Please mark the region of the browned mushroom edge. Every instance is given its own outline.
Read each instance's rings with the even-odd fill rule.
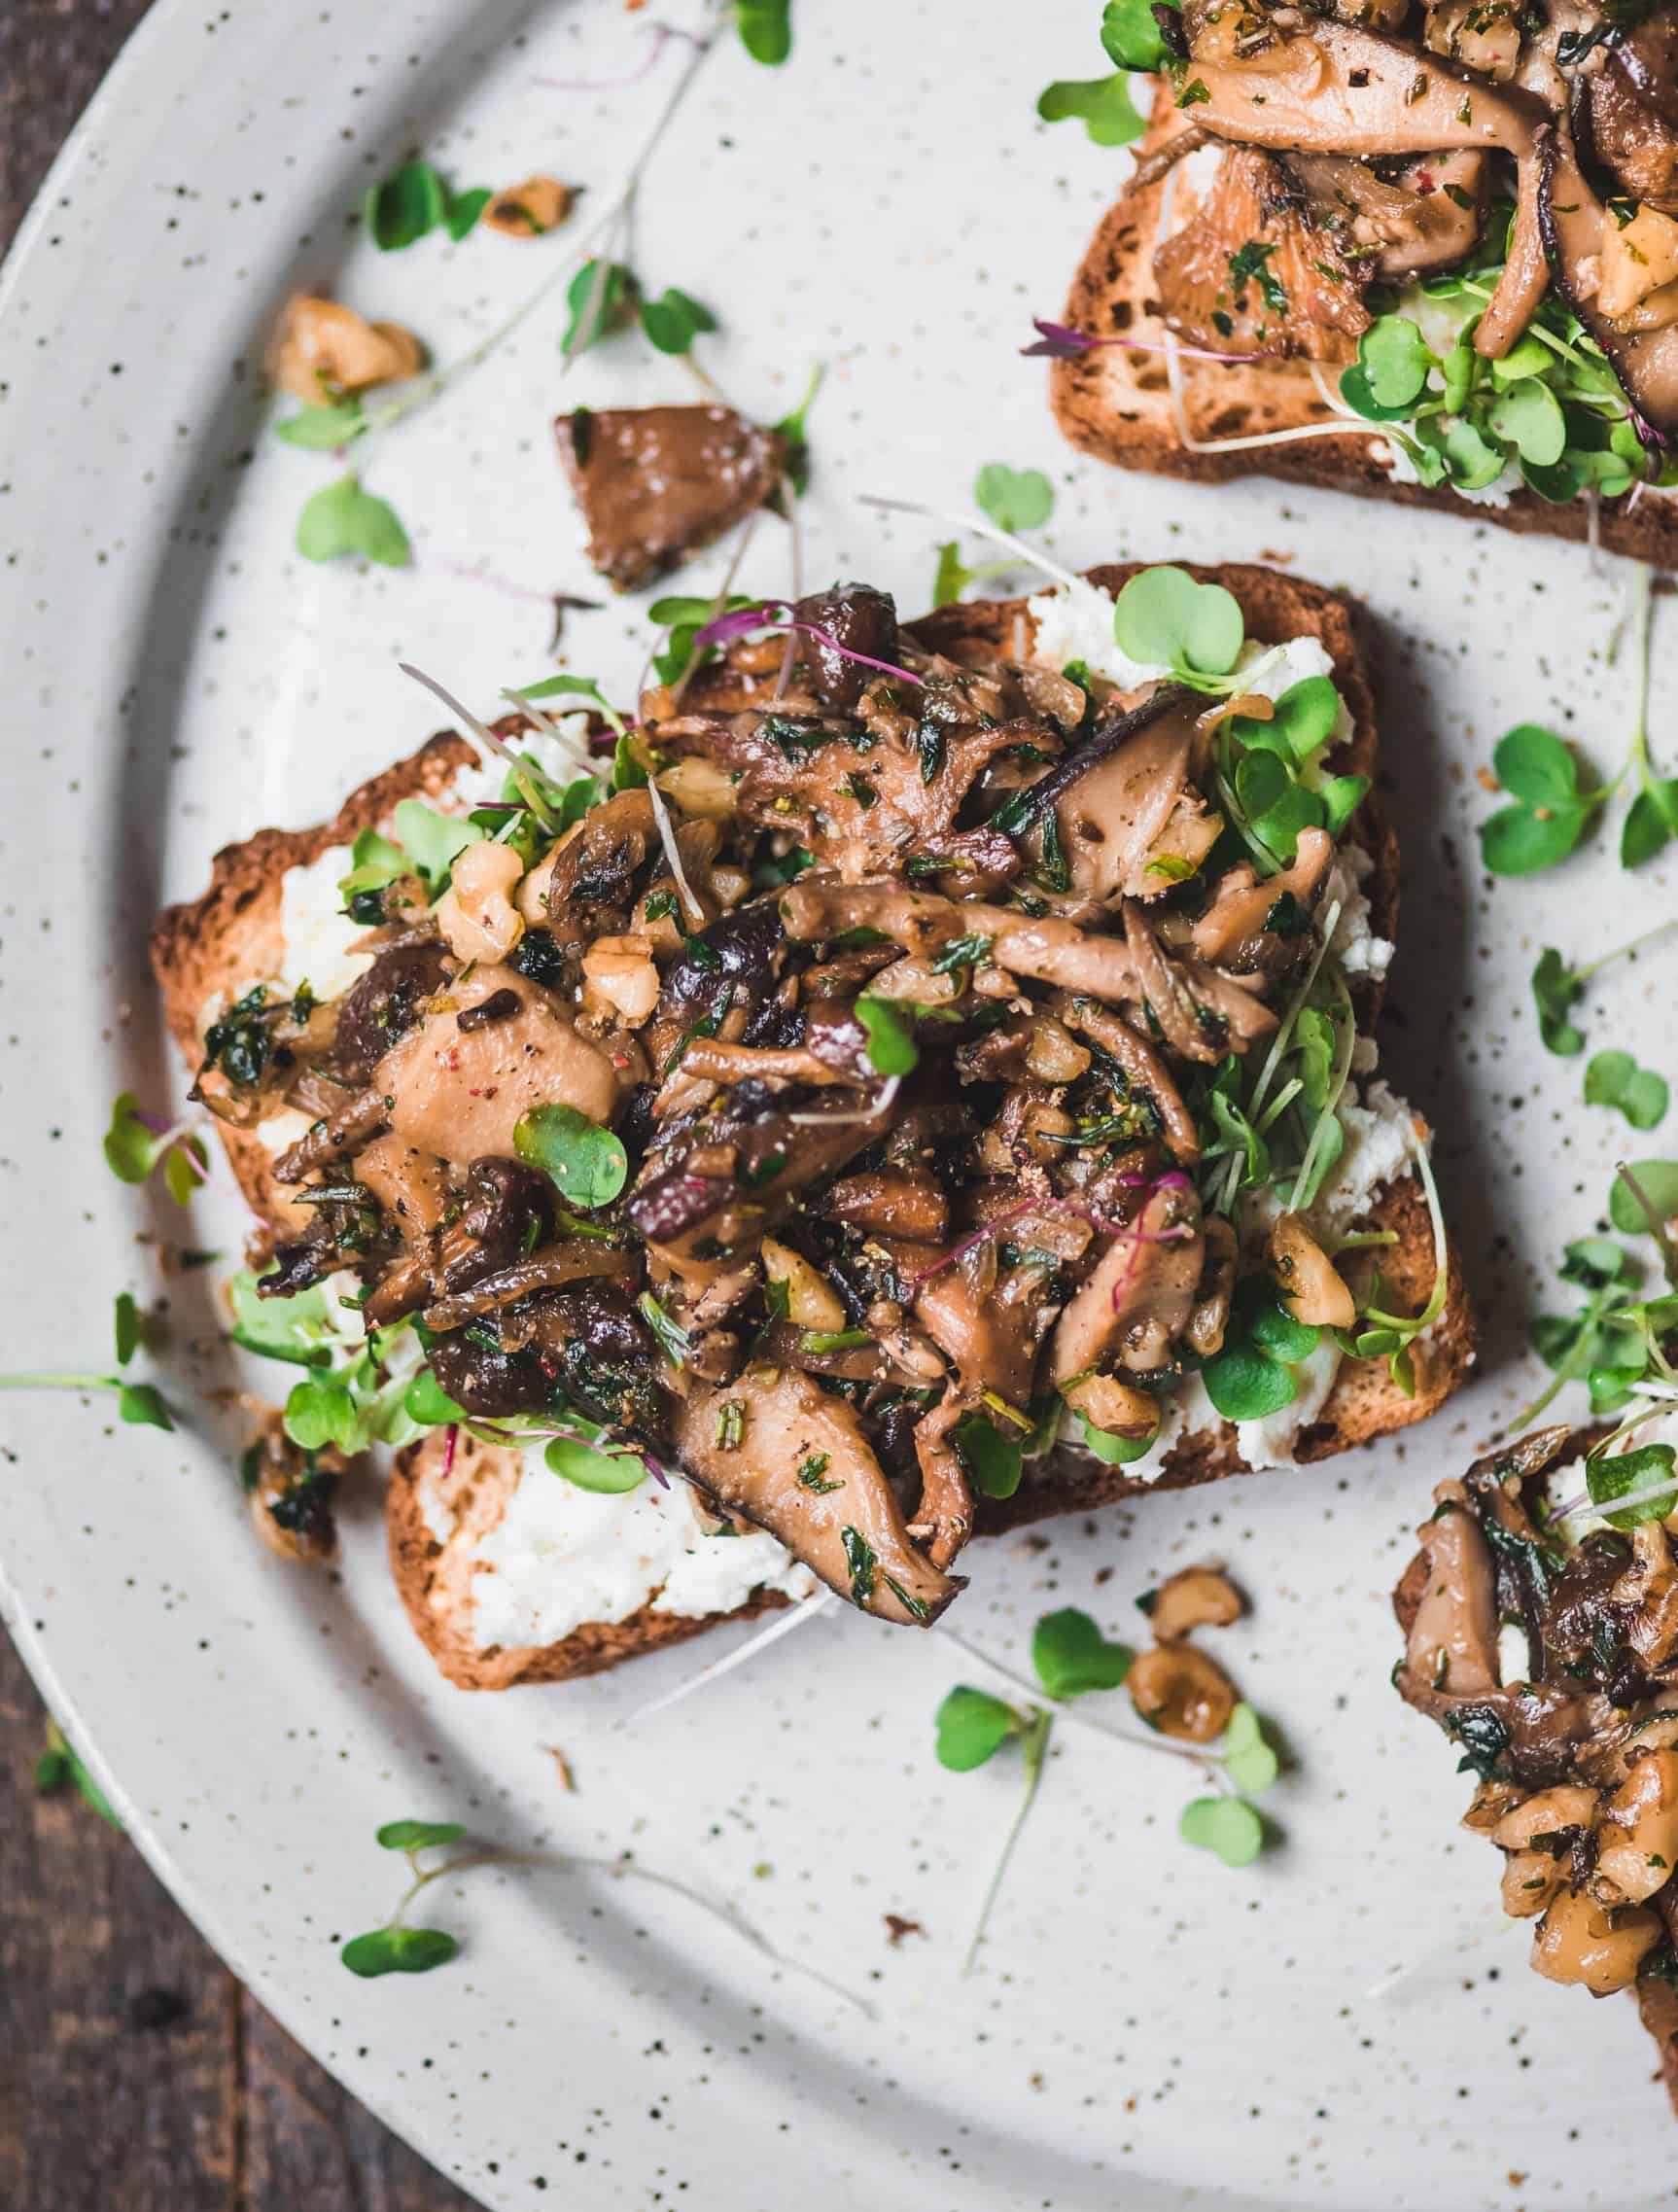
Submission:
[[[612,779],[565,781],[555,730],[518,714],[496,725],[520,761],[494,776],[445,882],[428,834],[339,884],[347,990],[257,984],[208,1025],[201,1100],[239,1127],[306,1128],[274,1151],[274,1176],[304,1228],[283,1234],[245,1317],[347,1286],[375,1344],[338,1371],[359,1407],[382,1387],[382,1438],[443,1422],[498,1443],[613,1451],[687,1476],[724,1527],[756,1525],[835,1591],[889,1621],[929,1623],[962,1587],[953,1569],[983,1499],[1056,1481],[1087,1452],[1153,1473],[1175,1432],[1217,1418],[1219,1357],[1246,1358],[1279,1314],[1268,1226],[1315,1162],[1300,1210],[1330,1248],[1418,1147],[1405,1108],[1361,1085],[1370,1054],[1355,1033],[1387,950],[1370,932],[1355,822],[1268,850],[1239,797],[1283,697],[1316,699],[1319,741],[1290,788],[1306,793],[1346,765],[1328,657],[1316,641],[1244,650],[1221,679],[1164,684],[1118,653],[1111,595],[1089,583],[1034,602],[1041,624],[990,646],[977,628],[953,657],[900,628],[888,596],[842,585],[802,604],[790,660],[781,632],[736,640],[673,693],[647,690]],[[1286,1319],[1269,1373],[1300,1406],[1241,1434],[1250,1457],[1284,1457],[1333,1378],[1336,1338]],[[531,1138],[550,1124],[618,1168],[595,1188]],[[612,737],[599,715],[569,723],[564,740],[610,764]],[[1267,1169],[1255,1183],[1240,1131],[1263,1109]],[[1351,1271],[1367,1303],[1381,1300],[1378,1242]]]
[[[1553,502],[1678,486],[1678,0],[1625,11],[1604,0],[1524,12],[1506,0],[1343,0],[1307,12],[1282,0],[1184,0],[1179,27],[1170,24],[1160,106],[1135,189],[1161,189],[1151,265],[1168,336],[1184,342],[1172,377],[1201,375],[1225,394],[1200,358],[1312,363],[1325,423],[1375,421],[1396,475],[1499,503],[1522,486]]]
[[[1535,1432],[1436,1487],[1434,1513],[1417,1531],[1421,1547],[1395,1590],[1394,1606],[1407,1645],[1393,1676],[1401,1696],[1447,1731],[1478,1783],[1464,1822],[1503,1851],[1502,1903],[1509,1915],[1534,1921],[1532,1964],[1541,1975],[1604,1995],[1631,1987],[1661,2050],[1662,2071],[1678,2104],[1678,1567],[1672,1548],[1674,1523],[1656,1496],[1602,1517],[1588,1508],[1586,1452],[1620,1448],[1608,1430],[1573,1431],[1562,1425]]]

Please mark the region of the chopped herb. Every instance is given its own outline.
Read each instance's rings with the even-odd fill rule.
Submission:
[[[718,1448],[725,1450],[738,1449],[744,1437],[746,1422],[746,1407],[743,1400],[729,1398],[718,1409],[716,1429],[716,1442]]]
[[[862,1533],[849,1524],[841,1528],[841,1540],[849,1576],[852,1602],[864,1606],[873,1594],[877,1564],[876,1555]]]
[[[818,1494],[829,1493],[843,1487],[840,1483],[823,1480],[830,1461],[830,1456],[823,1453],[808,1455],[800,1463],[796,1471],[796,1480],[803,1487]]]

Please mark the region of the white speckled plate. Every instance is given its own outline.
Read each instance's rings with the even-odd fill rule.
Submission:
[[[1665,2198],[1670,2127],[1632,2012],[1529,1981],[1446,1749],[1391,1694],[1389,1589],[1432,1479],[1486,1439],[1532,1386],[1522,1317],[1562,1240],[1592,1223],[1622,1125],[1578,1106],[1580,1068],[1538,1051],[1524,983],[1540,942],[1600,950],[1671,900],[1670,871],[1625,880],[1602,843],[1557,876],[1491,889],[1475,866],[1476,771],[1508,722],[1551,719],[1612,766],[1628,727],[1631,679],[1606,657],[1624,576],[1575,549],[1254,482],[1212,494],[1107,473],[1061,446],[1019,343],[1064,283],[1124,160],[1032,120],[1039,85],[1096,65],[1090,0],[972,9],[799,0],[796,57],[777,75],[720,50],[649,177],[637,258],[722,311],[715,372],[744,406],[779,413],[822,358],[809,574],[860,573],[925,599],[933,530],[856,506],[869,488],[957,505],[985,459],[1052,470],[1060,557],[1270,555],[1362,595],[1383,647],[1387,779],[1405,843],[1408,909],[1385,1048],[1441,1129],[1440,1166],[1486,1317],[1486,1377],[1428,1431],[1342,1462],[1159,1501],[982,1553],[957,1626],[1009,1657],[1048,1602],[1081,1601],[1122,1631],[1136,1595],[1174,1560],[1223,1553],[1257,1599],[1226,1646],[1242,1685],[1285,1725],[1301,1766],[1274,1799],[1286,1845],[1240,1876],[1176,1842],[1177,1770],[1064,1731],[976,1975],[958,1973],[966,1931],[1015,1784],[1000,1767],[951,1777],[930,1757],[930,1713],[965,1667],[950,1645],[826,1615],[703,1698],[630,1732],[613,1722],[697,1663],[691,1650],[575,1687],[474,1700],[439,1683],[399,1615],[371,1500],[351,1516],[342,1581],[285,1569],[248,1537],[227,1430],[207,1410],[166,1437],[60,1397],[5,1400],[4,1609],[33,1667],[172,1889],[282,2019],[365,2098],[487,2203],[730,2212],[1221,2206],[1626,2207]],[[494,0],[211,9],[161,0],[55,170],[9,269],[0,388],[6,755],[4,1113],[10,1365],[102,1364],[114,1291],[159,1292],[155,1239],[182,1240],[181,1218],[104,1175],[97,1141],[114,1092],[175,1093],[141,956],[153,908],[200,885],[213,847],[270,820],[304,823],[431,726],[394,662],[411,655],[476,702],[542,670],[549,592],[591,592],[546,427],[560,396],[554,302],[446,401],[364,458],[415,535],[412,573],[320,571],[293,556],[292,521],[325,466],[267,436],[254,369],[276,303],[306,279],[416,327],[445,360],[493,326],[568,249],[485,236],[376,258],[347,222],[364,184],[418,144],[469,184],[550,169],[603,192],[675,80],[680,41],[621,89],[578,93],[543,81],[623,78],[649,57],[647,21],[605,4],[527,10]],[[744,1910],[773,1945],[872,2001],[869,2019],[672,1897],[582,1873],[479,1871],[433,1899],[464,1955],[427,1980],[354,1982],[335,1948],[390,1903],[396,1872],[372,1830],[398,1814],[460,1816],[498,1840],[637,1857]],[[1670,968],[1645,963],[1592,1001],[1592,1036],[1671,1065]],[[172,1280],[174,1394],[224,1382],[202,1276]],[[683,371],[626,340],[577,367],[572,397],[682,395]],[[572,628],[573,665],[633,680],[637,608],[618,604]],[[762,523],[747,579],[785,588],[785,536]],[[224,1193],[187,1235],[237,1244]],[[887,1912],[927,1930],[888,1949]]]

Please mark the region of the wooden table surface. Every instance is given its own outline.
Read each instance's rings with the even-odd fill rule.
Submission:
[[[70,1791],[39,1796],[33,1778],[47,1719],[23,1666],[0,1633],[0,2206],[7,2212],[470,2212],[469,2200],[399,2142],[301,2053],[220,1963],[126,1843]],[[0,251],[7,244],[56,150],[146,5],[146,0],[0,0]]]

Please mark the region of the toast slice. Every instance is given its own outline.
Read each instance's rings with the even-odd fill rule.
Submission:
[[[457,773],[477,761],[472,748],[460,736],[443,732],[351,793],[331,822],[299,831],[265,828],[215,854],[209,886],[197,899],[163,908],[151,930],[150,955],[168,1028],[189,1069],[195,1073],[203,1056],[204,1013],[243,995],[254,983],[277,981],[285,960],[281,922],[284,877],[291,868],[310,865],[332,847],[350,845],[363,829],[388,830],[397,805],[407,797],[442,802]],[[272,1176],[276,1150],[258,1134],[218,1121],[217,1129],[239,1187],[254,1214],[270,1227],[293,1226],[305,1216]]]
[[[515,1457],[459,1436],[451,1461],[440,1433],[400,1454],[386,1498],[392,1571],[411,1621],[447,1679],[471,1689],[568,1679],[688,1638],[724,1618],[747,1618],[787,1601],[781,1591],[758,1585],[730,1605],[692,1614],[672,1609],[658,1586],[617,1618],[579,1622],[542,1640],[480,1640],[472,1586],[475,1548],[505,1523],[522,1471]],[[171,1030],[191,1067],[200,1059],[203,1009],[279,969],[282,876],[367,827],[385,826],[403,796],[444,800],[453,777],[475,757],[462,739],[443,735],[352,794],[332,823],[309,832],[265,831],[218,855],[206,895],[158,917],[152,953]],[[1312,1462],[1427,1417],[1459,1386],[1473,1358],[1474,1325],[1457,1253],[1451,1251],[1448,1304],[1438,1323],[1415,1348],[1416,1393],[1406,1397],[1379,1361],[1345,1361],[1322,1412],[1295,1439],[1295,1457]],[[1311,635],[1329,652],[1353,727],[1328,763],[1338,773],[1376,774],[1378,748],[1375,709],[1355,608],[1322,587],[1260,566],[1193,569],[1200,580],[1221,582],[1241,604],[1247,635],[1264,646]],[[983,1501],[978,1531],[986,1534],[1159,1489],[1205,1483],[1246,1471],[1233,1427],[1220,1422],[1177,1438],[1152,1482],[1070,1451],[1032,1467],[1013,1499]],[[1425,1303],[1436,1272],[1429,1220],[1418,1183],[1408,1175],[1380,1193],[1370,1218],[1398,1237],[1381,1261],[1396,1297],[1414,1310]],[[996,650],[1029,652],[1031,617],[1025,600],[948,605],[910,626],[918,644],[958,659]],[[1376,932],[1393,935],[1400,893],[1397,843],[1372,790],[1351,829],[1373,862],[1364,888]],[[273,1153],[255,1134],[220,1127],[244,1195],[264,1224],[285,1226],[291,1211],[271,1173]],[[1089,580],[1114,594],[1143,563],[1096,568]],[[1380,983],[1360,978],[1360,1025],[1367,1030],[1379,1006]]]
[[[386,1494],[386,1524],[392,1573],[409,1621],[444,1677],[460,1689],[488,1690],[570,1680],[687,1640],[725,1619],[744,1620],[789,1602],[786,1592],[760,1585],[734,1605],[694,1611],[673,1610],[655,1565],[646,1564],[637,1588],[621,1586],[616,1601],[598,1609],[617,1617],[583,1621],[542,1637],[540,1606],[499,1601],[495,1617],[479,1618],[480,1599],[490,1585],[508,1583],[508,1560],[479,1557],[483,1546],[507,1531],[516,1496],[525,1478],[559,1490],[559,1478],[541,1471],[529,1477],[519,1455],[461,1434],[452,1453],[441,1430],[400,1452]],[[567,1574],[589,1570],[582,1545],[569,1555],[556,1543],[545,1554],[550,1590]],[[590,1508],[622,1509],[628,1498],[589,1500]],[[645,1502],[658,1510],[661,1500],[644,1486]]]
[[[1163,352],[1164,313],[1152,269],[1169,193],[1172,228],[1194,212],[1197,193],[1194,156],[1156,182],[1126,192],[1101,219],[1073,279],[1065,315],[1067,324],[1098,338],[1130,335],[1162,349],[1145,353],[1112,345],[1052,364],[1050,400],[1061,430],[1076,447],[1122,467],[1212,483],[1250,474],[1429,508],[1521,532],[1540,532],[1582,542],[1591,536],[1591,507],[1584,498],[1556,506],[1522,486],[1502,506],[1468,501],[1448,487],[1430,488],[1394,481],[1379,435],[1327,436],[1274,445],[1205,453],[1183,445]],[[1191,438],[1206,441],[1267,435],[1333,421],[1307,364],[1283,361],[1222,364],[1186,358],[1182,366],[1184,413]],[[1599,506],[1599,540],[1607,549],[1668,567],[1678,563],[1678,495],[1643,491]],[[1139,154],[1148,155],[1193,125],[1161,79]]]
[[[1296,1437],[1293,1454],[1302,1464],[1323,1459],[1428,1418],[1461,1386],[1474,1360],[1476,1323],[1458,1250],[1451,1245],[1446,1304],[1439,1320],[1414,1347],[1415,1390],[1407,1395],[1381,1360],[1344,1360],[1322,1411]],[[1241,603],[1248,636],[1267,646],[1307,635],[1318,639],[1335,663],[1335,681],[1352,716],[1352,732],[1329,760],[1334,772],[1377,775],[1379,741],[1360,619],[1352,602],[1316,584],[1258,565],[1189,566],[1198,581],[1222,583]],[[1076,1451],[1032,1463],[1013,1498],[981,1503],[978,1531],[994,1533],[1058,1514],[1088,1510],[1151,1490],[1191,1487],[1247,1471],[1233,1426],[1226,1422],[1180,1436],[1164,1455],[1163,1471],[1147,1482]],[[1382,1252],[1382,1270],[1402,1307],[1420,1311],[1432,1290],[1436,1265],[1427,1208],[1417,1179],[1408,1175],[1380,1193],[1369,1225],[1393,1232],[1399,1241]],[[1029,650],[1031,617],[1023,601],[982,601],[944,607],[911,626],[919,643],[959,659],[975,649]],[[1365,886],[1375,930],[1388,939],[1396,934],[1400,883],[1397,840],[1372,788],[1347,834],[1368,852],[1374,866]],[[1089,580],[1115,594],[1144,564],[1117,564],[1089,571]],[[1380,985],[1360,983],[1359,1026],[1367,1033],[1379,1009]]]

